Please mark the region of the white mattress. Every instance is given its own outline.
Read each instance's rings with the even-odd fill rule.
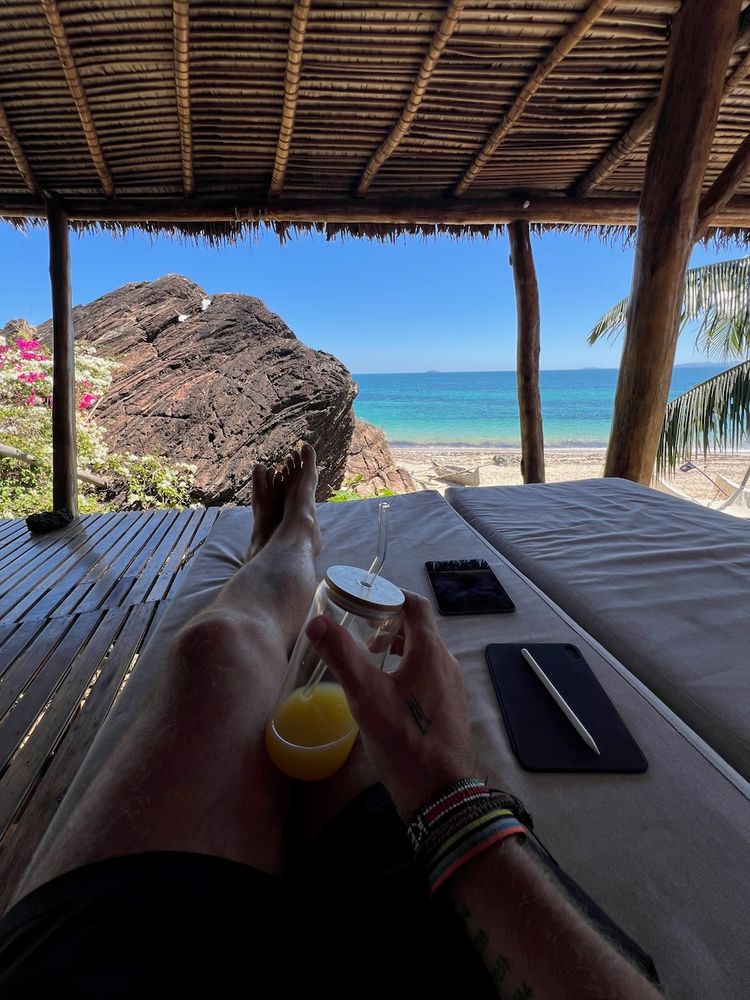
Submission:
[[[746,778],[750,776],[750,523],[617,478],[555,484],[449,490],[445,497],[466,520],[621,661]]]
[[[750,963],[742,939],[750,906],[750,787],[657,699],[509,563],[498,555],[436,493],[420,493],[392,499],[390,549],[383,573],[398,585],[430,595],[423,564],[427,559],[483,557],[493,565],[518,607],[515,614],[440,619],[442,635],[461,663],[465,679],[475,740],[487,769],[497,783],[521,796],[533,813],[539,836],[557,859],[592,896],[653,957],[669,997],[690,998],[750,996]],[[644,775],[542,774],[522,770],[510,748],[483,656],[489,641],[572,641],[579,646],[646,754],[650,767]],[[245,508],[223,512],[197,557],[182,589],[138,665],[95,744],[98,761],[133,719],[150,690],[172,635],[194,611],[204,608],[240,561],[250,535],[251,515]],[[325,546],[319,560],[320,573],[331,563],[369,564],[376,542],[376,512],[372,501],[322,505],[320,510]],[[96,766],[88,760],[75,782],[84,788]]]

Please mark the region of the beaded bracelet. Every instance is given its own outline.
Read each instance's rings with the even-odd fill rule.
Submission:
[[[466,778],[456,782],[428,801],[418,812],[406,829],[418,862],[426,869],[430,894],[432,895],[467,862],[506,837],[517,836],[524,838],[533,825],[531,817],[517,798],[507,793],[489,788],[479,778]]]

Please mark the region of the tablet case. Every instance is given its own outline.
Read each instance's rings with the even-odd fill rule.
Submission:
[[[486,649],[486,658],[514,752],[527,770],[641,773],[647,769],[647,761],[607,695],[576,646],[568,644],[491,644]],[[521,654],[522,647],[528,650],[592,736],[600,751],[599,757],[583,741]]]

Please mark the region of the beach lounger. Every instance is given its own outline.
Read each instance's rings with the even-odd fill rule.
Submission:
[[[477,531],[514,563],[725,758],[746,778],[750,778],[750,629],[750,523],[624,480],[599,479],[576,482],[446,491],[446,498]]]

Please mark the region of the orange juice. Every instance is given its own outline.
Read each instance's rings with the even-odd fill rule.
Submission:
[[[279,769],[291,777],[311,781],[321,780],[335,773],[345,762],[358,733],[343,690],[337,683],[325,682],[319,684],[305,697],[303,687],[296,688],[276,711],[266,729],[266,745],[271,758]]]

